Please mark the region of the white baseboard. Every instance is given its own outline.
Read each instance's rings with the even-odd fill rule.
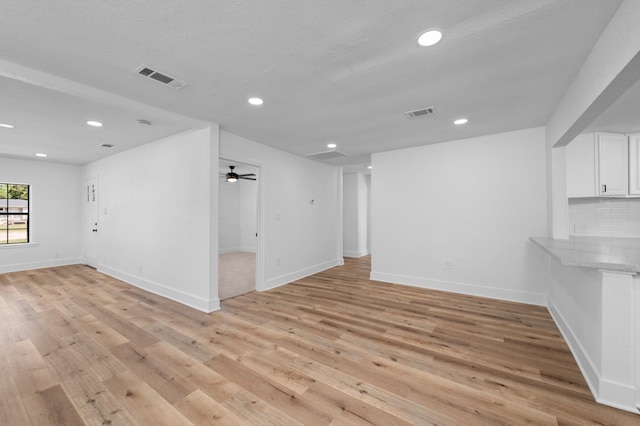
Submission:
[[[0,266],[0,273],[5,273],[22,271],[31,270],[54,267],[64,266],[83,263],[83,257],[78,257],[76,258],[54,259],[44,261],[28,262],[18,264],[6,265]]]
[[[365,256],[369,254],[370,253],[366,250],[365,250],[357,252],[345,251],[343,253],[344,258],[345,257],[350,257],[357,258]]]
[[[306,277],[343,264],[342,259],[336,259],[290,273],[286,274],[267,280],[265,284],[265,288],[259,290],[264,291],[272,289],[292,282]]]
[[[214,298],[209,300],[162,285],[125,272],[101,265],[100,264],[98,271],[116,278],[134,286],[158,295],[175,301],[204,312],[209,313],[220,309],[220,302],[219,298]]]
[[[218,250],[218,254],[223,254],[235,252],[242,251],[240,247],[233,247],[229,248],[219,248]]]
[[[601,378],[601,374],[599,368],[591,359],[586,351],[577,339],[575,334],[569,325],[553,302],[549,299],[548,304],[548,309],[553,319],[570,349],[588,385],[591,392],[598,403],[610,406],[637,414],[639,414],[640,410],[636,406],[636,388],[628,385],[617,383]]]
[[[238,252],[256,253],[256,249],[251,247],[235,247],[231,248],[218,249],[218,254],[224,254]]]
[[[553,302],[549,298],[547,305],[549,311],[556,325],[560,331],[565,341],[569,347],[587,383],[592,394],[597,398],[599,386],[599,378],[600,374],[599,369],[593,362],[576,337],[571,328]]]
[[[530,304],[541,306],[546,306],[547,300],[546,294],[510,290],[486,286],[464,283],[453,282],[393,274],[372,271],[370,275],[370,279],[378,281],[407,285],[429,289],[439,290],[469,295]]]

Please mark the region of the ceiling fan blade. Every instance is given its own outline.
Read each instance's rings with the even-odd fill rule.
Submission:
[[[240,179],[251,180],[255,181],[257,179],[255,178],[247,177],[243,175],[239,175],[238,178]]]
[[[240,174],[237,176],[256,176],[256,174],[254,173],[250,173],[246,174]]]

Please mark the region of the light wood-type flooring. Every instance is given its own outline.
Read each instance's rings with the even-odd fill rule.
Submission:
[[[220,311],[208,315],[138,289],[80,265],[0,275],[0,425],[74,425],[78,424],[145,425],[219,424],[224,425],[346,425],[522,425],[639,425],[640,416],[595,403],[566,345],[545,308],[368,281],[369,258],[363,258],[268,292],[254,292],[225,301]]]

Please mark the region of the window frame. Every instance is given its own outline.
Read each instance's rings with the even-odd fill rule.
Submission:
[[[6,242],[0,242],[0,248],[13,247],[29,245],[34,245],[33,241],[32,210],[32,185],[28,183],[8,182],[10,181],[0,180],[0,185],[7,185],[7,190],[8,192],[8,186],[16,185],[25,186],[27,187],[27,211],[18,213],[12,212],[10,210],[9,204],[10,200],[7,192],[6,204],[3,207],[7,210],[0,212],[0,222],[4,222],[3,218],[6,219],[7,229],[5,230],[0,230],[0,233],[6,232]],[[26,216],[27,234],[26,242],[24,241],[11,243],[9,239],[9,217],[18,215],[21,216]]]

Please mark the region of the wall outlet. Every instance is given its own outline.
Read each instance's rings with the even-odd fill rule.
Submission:
[[[453,260],[447,259],[446,258],[443,262],[443,268],[446,269],[453,269],[454,265],[453,264]]]

